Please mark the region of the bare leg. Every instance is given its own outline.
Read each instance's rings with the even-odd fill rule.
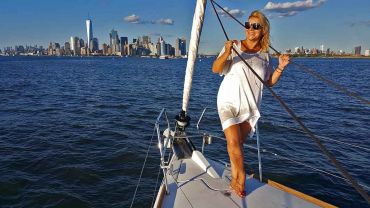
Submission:
[[[251,130],[251,126],[248,121],[246,121],[240,124],[241,137],[241,140],[242,144],[241,144],[242,146],[244,142],[245,143],[248,138],[249,135]]]
[[[239,193],[244,192],[245,186],[245,180],[244,159],[244,155],[242,146],[242,142],[240,125],[233,125],[228,128],[224,130],[225,135],[227,140],[227,148],[230,159],[231,165],[231,174],[233,179],[231,185],[234,189],[236,189],[239,194],[238,193],[239,196],[243,195]]]
[[[242,151],[243,149],[243,145],[246,141],[247,140],[251,130],[251,126],[248,121],[242,122],[244,123],[239,124],[240,128],[240,136],[241,136],[240,140],[240,144]],[[246,177],[245,170],[243,173],[243,175],[239,176],[237,181],[240,185],[241,183],[244,191],[245,188],[245,183]],[[244,168],[242,169],[244,170]]]

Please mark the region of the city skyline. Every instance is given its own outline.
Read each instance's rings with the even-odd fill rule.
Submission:
[[[42,56],[46,55],[51,56],[134,56],[157,57],[165,59],[172,57],[186,57],[187,53],[186,48],[186,38],[176,38],[175,41],[174,46],[164,40],[162,36],[158,39],[156,43],[151,41],[151,37],[147,35],[140,36],[132,39],[132,43],[128,42],[128,37],[120,36],[117,30],[112,29],[109,34],[109,40],[108,44],[104,43],[103,42],[99,48],[98,38],[93,36],[93,25],[92,21],[89,17],[86,21],[86,41],[82,38],[75,36],[71,36],[69,40],[64,43],[64,45],[50,40],[48,47],[33,45],[18,45],[5,47],[3,51],[0,48],[0,55],[11,56],[19,55],[26,56]]]
[[[86,2],[79,0],[74,3],[74,7],[70,7],[70,2],[61,2],[41,0],[31,4],[25,0],[5,0],[0,3],[0,18],[2,22],[0,26],[0,48],[18,45],[41,45],[46,46],[50,41],[63,43],[73,36],[82,37],[87,40],[85,21],[90,18],[94,23],[94,36],[99,39],[99,48],[102,43],[107,43],[109,39],[108,32],[113,28],[131,39],[139,36],[148,35],[155,37],[163,36],[169,42],[174,43],[176,37],[184,37],[189,40],[195,1],[173,1],[169,2],[161,0],[154,2],[146,0],[129,1],[107,0],[93,0]],[[353,51],[355,46],[362,46],[362,53],[370,47],[370,18],[368,18],[366,8],[370,8],[370,2],[357,0],[351,1],[338,0],[294,1],[258,1],[224,0],[218,2],[242,21],[246,20],[248,15],[252,10],[261,9],[269,17],[271,25],[271,35],[272,45],[280,51],[284,51],[288,48],[292,49],[303,46],[307,48],[318,48],[322,45],[335,51],[343,50],[347,52]],[[225,40],[212,10],[210,2],[208,2],[202,36],[200,43],[200,53],[214,54],[219,51]],[[225,17],[222,19],[231,38],[236,39],[244,38],[244,30],[229,18]]]
[[[48,47],[34,45],[30,44],[25,46],[21,45],[9,46],[5,47],[2,52],[0,48],[0,55],[10,56],[19,55],[24,55],[28,56],[32,55],[41,56],[39,55],[60,56],[135,56],[147,56],[164,58],[173,57],[186,57],[187,53],[186,48],[186,38],[176,38],[175,41],[174,46],[164,40],[162,36],[158,37],[157,43],[151,41],[151,37],[147,35],[140,36],[132,39],[132,43],[129,44],[128,37],[122,36],[120,37],[117,30],[112,29],[109,34],[109,44],[102,43],[100,48],[99,45],[98,38],[93,36],[93,23],[89,16],[86,20],[86,43],[83,38],[75,36],[71,36],[69,40],[64,43],[64,45],[50,40]]]

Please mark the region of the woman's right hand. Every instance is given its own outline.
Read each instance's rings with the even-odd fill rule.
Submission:
[[[225,64],[227,64],[229,56],[231,55],[232,45],[233,45],[233,41],[226,41],[224,47],[224,52],[220,55],[222,56],[217,57],[213,64],[212,71],[215,73],[221,73]]]
[[[234,42],[230,40],[225,42],[225,47],[224,45],[225,49],[225,53],[228,55],[232,54],[231,53],[233,43]]]

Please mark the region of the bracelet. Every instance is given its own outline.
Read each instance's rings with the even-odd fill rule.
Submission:
[[[280,73],[282,73],[284,70],[279,67],[277,67],[276,71]]]

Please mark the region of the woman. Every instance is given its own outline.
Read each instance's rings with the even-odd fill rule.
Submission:
[[[273,71],[268,52],[269,44],[269,22],[262,12],[257,11],[253,11],[245,24],[246,30],[246,39],[238,41],[227,41],[219,56],[214,62],[212,71],[225,76],[220,86],[217,99],[218,112],[227,141],[227,148],[231,163],[231,174],[232,178],[230,186],[239,197],[246,197],[245,187],[246,173],[245,175],[244,165],[243,144],[248,134],[251,138],[255,130],[254,126],[257,122],[260,116],[259,112],[262,95],[262,91],[263,85],[253,73],[236,54],[231,48],[236,49],[243,58],[264,81],[270,86],[275,85],[289,62],[289,55],[283,55],[279,56],[279,66]]]

